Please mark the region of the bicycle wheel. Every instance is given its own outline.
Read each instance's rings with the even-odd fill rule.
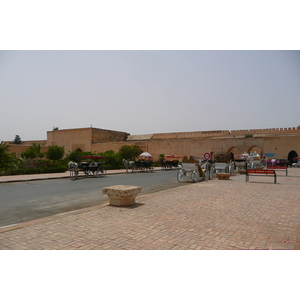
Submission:
[[[184,174],[182,170],[180,169],[177,173],[177,179],[180,183],[181,181],[182,183],[183,179]]]

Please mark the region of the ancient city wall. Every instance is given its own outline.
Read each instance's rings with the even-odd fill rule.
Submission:
[[[79,149],[83,151],[92,151],[92,143],[103,143],[123,141],[127,140],[128,133],[116,131],[94,128],[90,127],[88,128],[69,129],[61,130],[55,130],[47,132],[47,141],[48,145],[55,145],[64,146],[66,152],[71,151],[69,152]]]
[[[188,132],[184,132],[164,133],[157,133],[153,134],[152,139],[158,140],[173,139],[180,139],[193,138],[214,137],[221,136],[225,136],[230,134],[230,132],[226,130],[222,131],[204,131]]]
[[[47,140],[25,140],[27,141],[22,141],[20,145],[27,146],[32,146],[33,143],[38,144],[40,144],[42,146],[47,146]],[[10,146],[15,145],[17,145],[12,142],[14,141],[6,141],[3,143],[6,143],[10,145]]]
[[[80,128],[76,129],[72,129],[58,130],[48,131],[47,134],[47,144],[49,145],[53,145],[64,146],[66,152],[73,151],[80,148],[83,151],[91,151],[91,132],[92,128]]]
[[[131,141],[112,143],[96,143],[92,145],[92,151],[104,152],[108,150],[114,150],[116,153],[122,145],[137,145],[144,151],[151,153],[154,159],[157,160],[160,154],[179,156],[181,160],[184,156],[190,156],[203,157],[206,152],[210,153],[212,156],[216,153],[222,150],[231,152],[235,154],[243,154],[241,153],[256,151],[259,155],[263,155],[265,153],[275,153],[276,158],[283,158],[287,157],[289,152],[293,150],[300,154],[300,135],[298,136],[261,137],[245,138],[230,138],[222,139],[218,138],[185,140],[185,141],[173,139],[174,140],[163,140]]]
[[[102,129],[92,128],[92,132],[91,141],[92,143],[109,142],[114,142],[125,141],[127,138],[129,134],[129,133],[122,132],[109,130]]]
[[[299,127],[264,129],[234,130],[232,131],[206,131],[174,133],[163,133],[150,135],[130,136],[128,133],[94,128],[83,128],[75,129],[55,130],[47,132],[47,141],[26,141],[19,145],[11,144],[10,152],[16,153],[19,155],[34,143],[39,143],[44,147],[42,151],[46,151],[48,145],[53,145],[64,146],[66,153],[79,149],[83,151],[102,152],[109,150],[117,152],[122,145],[137,145],[144,151],[150,152],[156,160],[160,154],[180,156],[181,158],[185,156],[202,156],[207,152],[212,154],[222,150],[227,151],[231,151],[235,154],[254,151],[261,153],[276,153],[276,158],[285,158],[291,150],[296,151],[300,156],[300,125]],[[245,136],[251,134],[254,136],[246,138]]]
[[[238,135],[257,134],[285,134],[296,133],[300,133],[300,126],[296,127],[280,128],[259,129],[255,129],[239,130],[231,130],[230,133],[232,135]]]
[[[45,146],[47,145],[47,141],[45,140],[28,140],[23,142],[22,141],[22,145],[27,146],[32,146],[33,143],[38,144],[42,145],[40,146]]]
[[[109,150],[113,150],[114,152],[118,152],[120,147],[124,145],[130,145],[135,143],[119,142],[108,142],[106,143],[93,143],[91,146],[91,151],[94,152],[104,152]]]
[[[41,146],[41,152],[45,152],[48,150],[48,146],[45,146],[45,143],[46,141],[26,141],[26,143],[18,144],[9,144],[9,147],[8,152],[11,153],[15,153],[17,158],[21,158],[21,153],[25,151],[30,147],[31,147],[33,143],[42,145]],[[45,142],[43,143],[41,142]]]

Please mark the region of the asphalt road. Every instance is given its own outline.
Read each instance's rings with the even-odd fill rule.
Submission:
[[[148,172],[117,175],[108,175],[103,178],[81,178],[75,181],[64,179],[36,181],[23,182],[0,184],[0,227],[49,216],[56,214],[102,204],[107,203],[108,199],[107,195],[102,194],[102,188],[108,186],[121,184],[124,185],[133,185],[142,187],[142,194],[146,194],[181,186],[185,184],[190,184],[190,182],[179,183],[176,178],[177,170],[170,170],[166,171],[154,172],[152,173]]]

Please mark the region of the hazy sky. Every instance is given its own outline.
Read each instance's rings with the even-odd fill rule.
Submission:
[[[0,140],[13,140],[18,133],[23,140],[38,139],[46,139],[46,132],[52,130],[54,126],[64,129],[94,126],[93,127],[127,132],[131,134],[143,134],[173,132],[284,127],[300,126],[300,51],[295,51],[0,51],[0,94],[2,115],[0,119],[1,128]]]

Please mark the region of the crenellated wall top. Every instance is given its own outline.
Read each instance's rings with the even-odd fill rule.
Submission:
[[[256,129],[233,130],[229,131],[230,130],[211,131],[206,131],[184,132],[162,133],[155,133],[152,135],[152,139],[176,139],[193,138],[214,137],[218,137],[234,135],[260,134],[279,134],[296,133],[300,133],[300,126],[296,127],[278,128]]]
[[[177,139],[190,138],[205,137],[224,136],[228,135],[231,133],[229,131],[225,130],[219,131],[202,131],[188,132],[184,132],[164,133],[157,133],[153,134],[152,139]]]
[[[256,129],[252,129],[240,130],[231,130],[230,133],[232,135],[252,134],[279,134],[296,133],[300,133],[300,126],[296,127],[278,128]]]

